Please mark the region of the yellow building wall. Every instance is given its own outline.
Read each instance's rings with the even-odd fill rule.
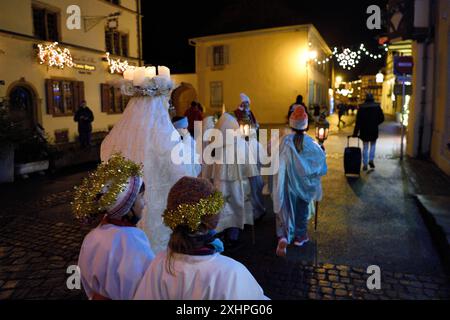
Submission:
[[[21,0],[13,1],[2,1],[0,13],[0,29],[17,32],[31,36],[33,35],[32,4],[37,3],[59,11],[60,17],[59,29],[60,41],[66,43],[70,43],[85,47],[105,51],[105,28],[106,20],[99,21],[97,25],[87,32],[85,32],[83,18],[81,20],[81,29],[69,30],[66,26],[66,21],[69,16],[66,12],[68,6],[73,5],[77,5],[80,7],[82,16],[106,16],[115,12],[120,11],[119,24],[118,30],[129,34],[129,52],[131,57],[138,57],[138,39],[136,15],[117,6],[115,6],[106,1],[96,0],[45,0],[41,1]],[[136,10],[135,1],[131,0],[122,1],[122,5]]]
[[[171,77],[175,84],[175,86],[180,85],[182,82],[187,83],[192,85],[197,92],[198,95],[198,79],[196,74],[171,74]]]
[[[77,125],[71,116],[61,116],[55,117],[47,113],[46,104],[45,79],[56,78],[71,80],[84,81],[85,96],[88,105],[93,111],[95,119],[93,126],[93,131],[102,131],[107,130],[108,126],[113,124],[119,120],[120,115],[111,115],[101,112],[101,105],[100,84],[115,79],[119,79],[120,75],[111,75],[107,70],[107,63],[102,61],[100,56],[96,54],[90,54],[83,51],[71,50],[72,55],[77,56],[81,55],[87,59],[91,59],[96,62],[92,63],[97,69],[90,74],[81,74],[77,69],[69,68],[60,69],[47,67],[38,63],[36,58],[33,53],[32,42],[24,41],[5,37],[0,35],[0,48],[6,52],[0,57],[1,80],[5,80],[5,86],[0,86],[0,96],[6,96],[8,92],[14,84],[22,78],[33,86],[38,96],[38,121],[50,136],[54,136],[54,130],[59,129],[69,129],[69,134],[72,141],[77,134]]]
[[[60,26],[61,43],[68,44],[60,46],[69,48],[75,62],[84,63],[95,66],[96,70],[85,74],[74,68],[66,68],[62,70],[55,68],[48,68],[38,63],[37,56],[37,50],[32,47],[43,41],[0,32],[0,80],[5,80],[5,85],[0,87],[0,97],[6,97],[13,84],[23,78],[33,88],[37,95],[38,101],[37,120],[44,128],[50,137],[54,137],[54,131],[58,129],[69,129],[69,140],[74,140],[77,133],[77,125],[73,120],[72,116],[54,116],[47,114],[46,105],[45,79],[55,78],[80,81],[84,82],[85,99],[94,114],[93,131],[103,131],[118,121],[122,115],[113,115],[101,112],[101,99],[100,84],[120,78],[120,75],[113,75],[109,73],[107,62],[103,61],[105,49],[105,20],[86,33],[82,25],[82,30],[67,30],[66,25],[66,7],[75,3],[80,6],[82,15],[91,16],[104,16],[117,11],[122,13],[119,19],[119,31],[129,32],[129,55],[138,58],[138,45],[137,16],[131,12],[102,0],[45,0],[38,3],[52,7],[59,8],[61,17]],[[2,1],[0,13],[0,29],[33,37],[32,0],[17,0],[15,1]],[[120,5],[136,10],[135,0],[122,0]],[[70,44],[100,51],[99,52],[71,47]],[[138,65],[138,60],[128,59],[133,64]]]
[[[450,151],[446,144],[450,142],[450,89],[448,72],[450,71],[449,44],[449,23],[447,18],[450,13],[450,6],[448,1],[439,1],[439,5],[437,19],[436,40],[436,65],[440,67],[436,68],[435,97],[434,125],[431,142],[431,156],[434,162],[445,172],[450,176]]]
[[[309,36],[307,27],[299,31],[288,31],[256,34],[251,36],[231,37],[218,40],[197,42],[196,65],[200,102],[207,107],[207,113],[211,114],[222,110],[219,108],[210,108],[210,81],[223,81],[223,100],[227,111],[234,111],[240,103],[239,93],[243,92],[251,98],[251,109],[260,123],[285,123],[289,106],[294,102],[298,94],[302,94],[307,102],[308,94],[308,78],[320,82],[328,89],[326,77],[319,76],[315,77],[311,67],[307,68],[307,58]],[[229,49],[229,64],[222,70],[213,71],[207,64],[208,47],[225,44]]]

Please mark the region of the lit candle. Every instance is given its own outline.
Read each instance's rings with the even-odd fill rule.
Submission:
[[[158,74],[161,76],[166,77],[170,79],[170,69],[164,66],[158,66]]]
[[[134,70],[133,86],[141,86],[143,83],[145,78],[146,68],[144,67],[139,67]]]
[[[156,67],[152,66],[151,67],[147,67],[145,71],[145,77],[150,78],[154,78],[152,77],[156,76]]]
[[[320,128],[319,131],[319,139],[322,140],[324,139],[324,128]]]
[[[124,71],[123,76],[125,80],[133,81],[134,75],[134,69],[133,67],[129,67]]]

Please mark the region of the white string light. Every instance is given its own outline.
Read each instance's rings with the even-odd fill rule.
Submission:
[[[50,67],[57,67],[62,69],[66,66],[69,67],[73,67],[73,62],[70,50],[66,48],[62,49],[58,46],[58,42],[54,42],[53,44],[47,45],[38,44],[39,52],[38,51],[39,64],[46,64]]]
[[[375,54],[367,50],[363,43],[358,49],[359,50],[354,51],[349,48],[345,48],[342,52],[338,52],[338,48],[335,47],[332,54],[321,60],[315,58],[313,61],[319,65],[325,64],[333,60],[334,56],[337,61],[342,68],[346,70],[350,70],[358,65],[363,57],[368,57],[374,60],[378,60],[383,58],[383,54]],[[384,46],[384,51],[387,52],[388,50],[386,43]]]
[[[110,53],[108,52],[106,52],[106,56],[111,74],[113,74],[116,72],[121,74],[129,67],[128,60],[122,61],[119,59],[115,60],[115,59],[110,58]]]

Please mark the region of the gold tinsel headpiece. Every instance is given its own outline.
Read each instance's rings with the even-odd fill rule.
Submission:
[[[192,232],[195,232],[201,224],[201,219],[203,216],[216,215],[222,208],[224,204],[224,199],[221,192],[216,191],[208,197],[201,199],[196,204],[180,204],[175,210],[165,210],[163,216],[164,223],[173,230],[178,226],[185,225],[189,227]]]
[[[88,177],[84,179],[79,187],[75,187],[74,201],[72,203],[72,210],[76,218],[83,220],[87,220],[103,212],[115,202],[119,194],[123,192],[127,186],[127,182],[130,177],[142,177],[142,166],[124,158],[120,153],[116,153],[105,163],[100,164],[94,172],[90,173]],[[105,185],[109,186],[105,194]]]

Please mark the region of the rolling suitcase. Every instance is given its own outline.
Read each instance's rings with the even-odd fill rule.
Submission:
[[[345,175],[360,175],[362,156],[359,140],[357,137],[358,141],[358,147],[350,147],[350,138],[352,138],[352,136],[348,136],[347,141],[347,146],[344,151],[344,167]]]

